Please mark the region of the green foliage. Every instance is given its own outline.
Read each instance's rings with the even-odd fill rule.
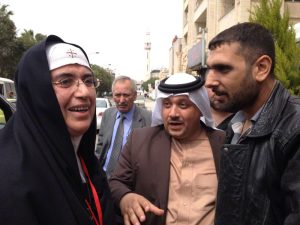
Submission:
[[[48,36],[39,33],[35,35],[33,30],[27,30],[25,29],[21,34],[21,36],[17,38],[19,42],[25,51],[34,45],[43,40]]]
[[[259,3],[250,14],[249,20],[252,22],[256,22],[261,24],[271,31],[275,40],[276,54],[275,74],[277,79],[281,81],[286,88],[290,90],[291,93],[299,95],[300,85],[300,47],[296,44],[295,29],[289,25],[289,13],[285,12],[282,16],[280,12],[282,1],[280,0],[259,0]]]
[[[12,12],[7,10],[7,5],[0,5],[0,59],[0,76],[3,77],[10,78],[13,76],[15,68],[17,63],[15,59],[16,50],[17,46],[16,41],[16,29],[15,25],[13,21],[11,21],[10,16],[14,14]]]
[[[46,36],[48,35],[40,34],[42,33],[37,33],[35,36],[35,38],[36,42],[40,42],[48,37]]]
[[[156,77],[152,78],[151,78],[144,82],[143,82],[141,86],[142,86],[142,89],[148,92],[149,92],[149,87],[148,89],[150,83],[151,85],[151,86],[154,90],[155,84],[155,80],[156,80],[160,79]]]
[[[16,28],[14,22],[9,18],[13,13],[7,10],[7,5],[0,5],[0,62],[0,76],[9,78],[13,79],[17,64],[25,51],[37,43],[45,39],[47,36],[40,33],[35,34],[33,30],[24,30],[19,37],[17,37]],[[99,78],[101,82],[100,86],[97,90],[97,95],[102,96],[104,92],[110,92],[113,79],[112,74],[106,70],[96,65],[91,65],[94,74]]]
[[[114,78],[112,73],[109,72],[103,68],[97,65],[92,64],[91,66],[94,74],[99,80],[100,78],[100,85],[97,89],[97,96],[101,97],[102,95],[103,97],[104,92],[111,92],[111,88],[112,84]]]
[[[7,5],[0,5],[0,64],[0,77],[5,77],[10,79],[14,79],[14,74],[18,63],[23,53],[29,48],[35,44],[46,38],[47,36],[39,33],[35,35],[32,30],[24,30],[20,37],[17,36],[16,28],[14,22],[9,18],[14,14],[7,9]]]

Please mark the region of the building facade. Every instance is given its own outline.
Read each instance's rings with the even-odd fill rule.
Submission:
[[[300,22],[296,24],[295,23],[294,27],[296,34],[296,42],[300,44]]]
[[[198,69],[205,60],[207,49],[207,43],[217,34],[227,28],[235,24],[249,21],[250,12],[258,2],[258,0],[183,0],[183,27],[182,38],[177,38],[173,43],[169,53],[170,60],[169,71],[173,73],[186,71],[189,72]],[[291,25],[300,22],[300,0],[294,0],[292,1],[284,1],[282,5],[282,12],[288,10],[289,12]],[[194,53],[201,51],[200,58]]]

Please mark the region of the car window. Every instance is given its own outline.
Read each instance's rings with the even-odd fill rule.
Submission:
[[[9,102],[1,95],[0,96],[0,129],[3,128],[8,120],[12,115],[15,111],[15,106],[13,105]]]
[[[10,99],[15,99],[16,97],[16,93],[14,83],[8,83],[4,84],[6,85],[7,98]]]
[[[96,100],[96,107],[107,108],[107,104],[105,100]]]
[[[3,85],[4,84],[0,83],[0,94],[3,95],[4,95],[4,90]]]

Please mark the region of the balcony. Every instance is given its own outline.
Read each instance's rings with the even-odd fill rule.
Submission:
[[[208,5],[208,0],[201,0],[203,1],[199,1],[199,4],[197,8],[195,9],[193,21],[194,23],[198,22],[199,23],[205,23],[206,19],[206,13]],[[205,13],[205,17],[204,15]]]

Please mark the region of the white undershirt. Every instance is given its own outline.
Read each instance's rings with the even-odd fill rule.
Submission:
[[[80,137],[71,137],[71,139],[75,152],[75,154],[79,170],[82,182],[85,183],[86,183],[86,181],[84,173],[81,165],[80,160],[77,153],[79,146],[82,136],[78,136]]]

